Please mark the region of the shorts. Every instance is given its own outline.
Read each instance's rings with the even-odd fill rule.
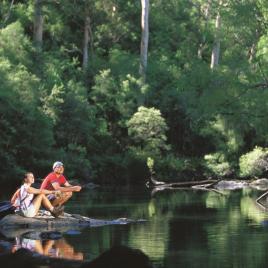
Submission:
[[[36,214],[35,208],[33,204],[30,204],[28,208],[26,210],[24,209],[25,210],[20,210],[20,214],[21,214],[26,217],[34,217]]]
[[[60,192],[60,193],[56,195],[57,194],[51,194],[47,195],[47,198],[51,201],[55,200],[56,199],[64,198],[66,195],[64,192]]]
[[[21,247],[28,249],[32,251],[35,251],[35,240],[26,238],[22,238],[21,245]]]
[[[47,195],[47,198],[51,201],[55,199],[56,199],[56,198],[55,194],[51,194]]]

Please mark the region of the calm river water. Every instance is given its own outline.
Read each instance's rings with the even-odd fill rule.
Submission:
[[[94,218],[103,219],[115,219],[123,217],[136,220],[144,218],[147,222],[124,225],[115,225],[66,231],[61,239],[41,241],[18,237],[14,240],[9,239],[15,247],[26,246],[48,255],[76,259],[92,260],[105,251],[116,245],[124,245],[141,250],[150,258],[155,268],[202,267],[265,267],[268,262],[268,212],[263,211],[256,205],[255,199],[264,192],[248,189],[225,191],[221,193],[196,190],[167,190],[154,193],[145,188],[118,189],[104,188],[100,187],[92,190],[84,190],[73,197],[66,207],[66,212],[77,213]],[[2,235],[2,244],[6,238]]]

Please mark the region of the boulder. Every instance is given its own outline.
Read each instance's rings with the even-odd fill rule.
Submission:
[[[78,218],[70,214],[64,213],[64,215],[59,217],[60,218],[53,218],[55,217],[44,215],[46,216],[39,216],[31,218],[24,217],[17,214],[12,214],[8,215],[1,219],[0,224],[0,229],[13,228],[46,228],[51,229],[49,228],[66,227],[64,226],[73,227],[86,226],[90,226],[90,225],[92,221],[88,218],[84,217]]]
[[[250,187],[254,188],[258,190],[267,190],[268,188],[268,179],[264,178],[260,178],[262,179],[258,179],[253,181],[249,183]]]
[[[241,189],[249,186],[249,183],[245,181],[233,180],[220,180],[216,185],[215,183],[214,188],[222,190],[232,190]]]
[[[49,212],[45,211],[42,214],[42,210],[36,217],[30,218],[24,217],[20,215],[16,214],[11,214],[6,216],[0,220],[0,230],[11,229],[41,229],[46,228],[47,230],[66,229],[86,227],[95,227],[107,225],[119,225],[133,223],[141,223],[146,221],[141,219],[137,220],[133,220],[125,218],[120,218],[111,220],[99,219],[95,219],[79,215],[80,214],[70,214],[66,213],[58,218],[54,218]]]

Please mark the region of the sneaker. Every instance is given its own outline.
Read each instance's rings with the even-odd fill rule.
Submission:
[[[57,218],[61,215],[62,215],[64,211],[64,207],[58,206],[56,208],[55,206],[52,212],[51,210],[52,217],[53,215],[56,219]]]

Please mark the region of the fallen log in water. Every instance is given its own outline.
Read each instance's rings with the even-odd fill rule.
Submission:
[[[213,185],[219,182],[219,180],[205,179],[207,180],[193,181],[178,182],[170,183],[166,183],[158,181],[151,177],[149,181],[146,183],[147,187],[161,187],[165,188],[176,187],[176,188],[183,187],[191,187],[197,185],[202,185],[209,184]]]
[[[152,189],[151,194],[152,198],[157,192],[168,190],[174,190],[189,189],[200,186],[201,189],[207,189],[211,187],[212,187],[220,181],[218,180],[214,180],[208,179],[210,180],[192,181],[183,182],[165,183],[157,181],[156,180],[151,178],[146,184],[147,187]]]
[[[198,185],[213,184],[218,182],[220,180],[204,180],[200,181],[192,181],[182,182],[168,183],[160,186],[164,187],[162,186],[171,187],[190,187]]]

